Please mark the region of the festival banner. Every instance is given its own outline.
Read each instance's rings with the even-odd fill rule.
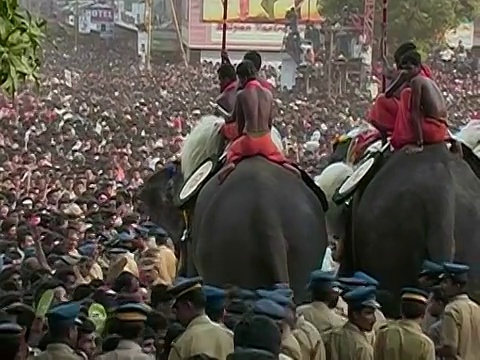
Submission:
[[[319,12],[319,0],[228,0],[228,14],[227,18],[229,22],[246,23],[284,23],[286,12],[294,6],[298,9],[299,18],[299,22],[302,23],[309,21],[316,23],[321,22],[322,18]],[[202,20],[205,22],[221,23],[223,18],[223,0],[203,0]]]

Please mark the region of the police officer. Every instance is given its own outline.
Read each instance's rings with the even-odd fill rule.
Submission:
[[[414,288],[403,288],[401,298],[401,312],[402,318],[383,326],[377,333],[374,354],[375,360],[435,360],[435,350],[433,342],[428,336],[423,333],[420,325],[426,310],[428,298],[428,293],[420,289]]]
[[[335,279],[336,278],[333,272],[326,272],[319,270],[311,272],[308,288],[311,292],[312,302],[297,308],[297,315],[302,316],[309,322],[314,325],[321,335],[334,328],[343,326],[345,324],[346,320],[333,311],[338,301],[339,297],[338,284]]]
[[[205,285],[202,287],[206,300],[205,313],[212,321],[217,323],[224,328],[228,332],[232,331],[226,327],[223,322],[224,318],[225,311],[226,293],[223,289],[212,286]]]
[[[342,327],[334,329],[326,334],[324,338],[327,358],[327,360],[373,360],[373,346],[367,338],[366,333],[372,331],[375,321],[375,312],[380,306],[376,299],[376,287],[358,287],[344,295],[344,299],[348,305],[348,321]]]
[[[76,327],[82,324],[79,318],[81,304],[77,302],[65,302],[54,307],[47,313],[48,331],[48,335],[50,340],[45,351],[36,356],[35,359],[40,360],[60,359],[65,360],[83,360],[83,358],[76,353],[74,349],[77,343],[78,332]]]
[[[478,359],[480,352],[480,308],[476,303],[471,300],[467,294],[467,289],[469,266],[463,264],[453,263],[443,263],[444,272],[441,284],[445,294],[449,301],[445,308],[441,328],[442,347],[437,348],[437,356],[442,357],[456,359],[469,360]]]
[[[142,303],[132,302],[128,302],[114,309],[111,327],[111,331],[121,337],[115,349],[100,356],[100,360],[112,360],[126,358],[133,360],[151,360],[151,357],[143,352],[140,345],[143,340],[143,335],[145,328],[147,317],[151,310],[148,306]]]
[[[212,322],[205,313],[206,298],[202,288],[203,279],[200,277],[195,278],[179,280],[176,285],[168,291],[175,300],[173,306],[175,310],[177,319],[186,329],[184,333],[172,343],[170,353],[168,359],[173,360],[185,359],[197,355],[206,355],[218,359],[225,359],[233,350],[233,334],[217,323]]]

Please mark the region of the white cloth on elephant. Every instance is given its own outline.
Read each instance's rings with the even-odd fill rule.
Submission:
[[[326,249],[323,259],[321,269],[323,271],[333,271],[337,273],[339,266],[339,264],[333,260],[332,254],[332,250],[330,246],[329,245]]]

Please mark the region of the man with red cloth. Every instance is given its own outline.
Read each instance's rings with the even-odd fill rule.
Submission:
[[[239,89],[237,93],[235,107],[235,115],[239,134],[241,134],[232,144],[227,153],[227,165],[222,171],[221,180],[233,169],[237,163],[246,158],[260,155],[275,163],[282,165],[291,170],[295,171],[288,163],[288,161],[273,142],[271,136],[273,101],[273,96],[270,91],[266,89],[261,85],[256,76],[257,72],[253,63],[248,60],[244,60],[237,67],[237,72],[239,84]]]
[[[397,150],[405,147],[408,153],[414,153],[422,151],[424,143],[431,144],[443,142],[449,138],[447,122],[447,109],[443,95],[437,84],[422,71],[421,56],[416,50],[410,50],[401,58],[399,66],[401,71],[397,78],[386,91],[385,96],[390,99],[397,90],[402,89],[398,105],[398,109],[391,141],[393,148]]]
[[[399,107],[399,101],[401,88],[399,88],[393,95],[387,98],[384,94],[380,94],[376,99],[369,115],[369,120],[381,133],[385,137],[392,136]],[[395,64],[398,70],[401,59],[407,52],[417,49],[415,44],[411,42],[406,42],[399,46],[395,52],[394,55]],[[393,81],[399,73],[395,69],[389,69],[386,59],[383,61],[384,73],[388,81]],[[422,75],[431,78],[431,71],[427,66],[421,65],[420,71]]]
[[[256,51],[252,50],[247,52],[244,56],[243,60],[248,60],[252,62],[256,70],[257,77],[257,81],[261,84],[261,86],[270,91],[273,92],[274,88],[273,84],[272,84],[265,79],[262,78],[258,76],[258,74],[261,70],[262,62],[261,55]]]
[[[231,115],[234,109],[237,87],[237,80],[234,67],[229,63],[223,63],[220,67],[217,72],[220,84],[220,88],[221,94],[216,99],[216,103],[223,109]],[[222,135],[229,141],[235,140],[238,136],[238,131],[234,116],[230,116],[225,119],[225,124],[221,130]]]

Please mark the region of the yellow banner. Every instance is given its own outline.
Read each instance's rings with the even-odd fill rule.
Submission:
[[[249,23],[272,23],[285,22],[285,16],[287,11],[295,5],[299,8],[300,12],[299,22],[302,23],[309,21],[316,23],[321,21],[322,19],[317,9],[317,0],[226,0],[228,3],[228,14],[227,18],[228,22]],[[203,22],[222,22],[223,16],[223,0],[203,0]]]

